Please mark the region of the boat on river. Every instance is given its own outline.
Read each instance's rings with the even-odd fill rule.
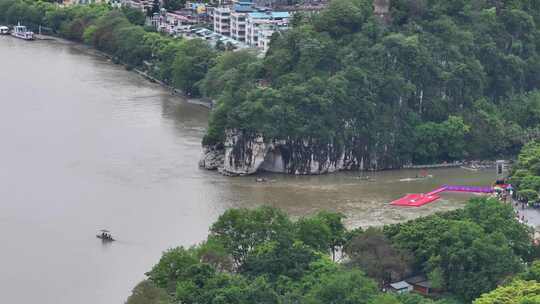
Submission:
[[[96,237],[100,239],[104,242],[111,242],[115,241],[115,240],[112,236],[109,230],[103,229],[102,228],[96,236]]]
[[[13,30],[11,33],[12,36],[25,40],[33,40],[34,38],[34,34],[33,32],[28,30],[26,26],[22,25],[21,26],[19,22],[17,26],[14,26]]]
[[[10,31],[9,27],[5,26],[0,26],[0,35],[9,35]]]
[[[429,178],[433,178],[433,175],[427,175],[423,176],[419,176],[412,178],[402,178],[398,180],[401,182],[405,182],[416,181],[425,179]]]

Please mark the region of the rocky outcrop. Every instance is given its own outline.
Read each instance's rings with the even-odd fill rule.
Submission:
[[[202,156],[199,162],[199,167],[209,170],[217,170],[223,167],[224,161],[224,151],[222,147],[204,147],[203,150]]]
[[[296,140],[288,139],[266,141],[261,134],[248,134],[242,131],[228,130],[226,134],[226,139],[222,149],[214,149],[205,148],[200,164],[203,168],[212,169],[217,169],[224,175],[248,175],[260,171],[302,175],[331,173],[342,170],[376,170],[398,168],[402,166],[403,162],[391,156],[391,149],[385,145],[373,144],[366,140],[356,139],[351,139],[347,142],[339,144],[333,143],[321,143],[315,140],[309,139]]]
[[[246,134],[243,132],[232,130],[227,130],[224,145],[224,163],[221,173],[228,175],[246,175],[256,173],[264,161],[268,150],[268,148],[264,141],[262,136],[258,134]]]

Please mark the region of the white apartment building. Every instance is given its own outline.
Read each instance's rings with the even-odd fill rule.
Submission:
[[[270,38],[275,30],[287,29],[290,16],[289,12],[256,12],[248,14],[246,25],[246,38],[245,42],[252,47],[258,47],[263,49],[267,49]],[[260,44],[259,43],[260,36],[262,40]]]
[[[265,26],[261,26],[258,30],[257,48],[259,48],[263,53],[267,52],[269,47],[272,35],[279,29],[274,26],[270,26],[266,25]]]
[[[246,31],[247,13],[241,12],[232,12],[230,17],[231,23],[231,37],[236,40],[241,42],[245,42],[246,36]]]
[[[222,35],[226,36],[230,36],[231,32],[231,8],[229,7],[219,7],[213,10],[213,21],[214,31]]]

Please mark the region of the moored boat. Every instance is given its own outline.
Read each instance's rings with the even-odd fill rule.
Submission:
[[[11,33],[11,35],[17,38],[23,39],[26,40],[33,40],[34,38],[34,34],[33,32],[28,30],[26,26],[22,25],[21,26],[20,23],[16,26],[14,26],[13,30]]]
[[[0,26],[0,35],[8,35],[9,33],[9,27],[5,26]]]

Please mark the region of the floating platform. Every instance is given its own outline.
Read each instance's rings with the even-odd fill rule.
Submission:
[[[438,194],[446,191],[453,192],[485,193],[489,193],[493,192],[492,187],[470,186],[464,186],[444,185],[432,191],[427,193],[413,194],[409,194],[399,199],[395,200],[390,203],[391,205],[400,206],[404,206],[419,207],[437,200],[441,197]]]
[[[405,206],[418,207],[432,202],[440,198],[440,196],[436,194],[432,195],[422,194],[409,194],[399,199],[392,202],[391,203],[392,205],[401,206]]]

